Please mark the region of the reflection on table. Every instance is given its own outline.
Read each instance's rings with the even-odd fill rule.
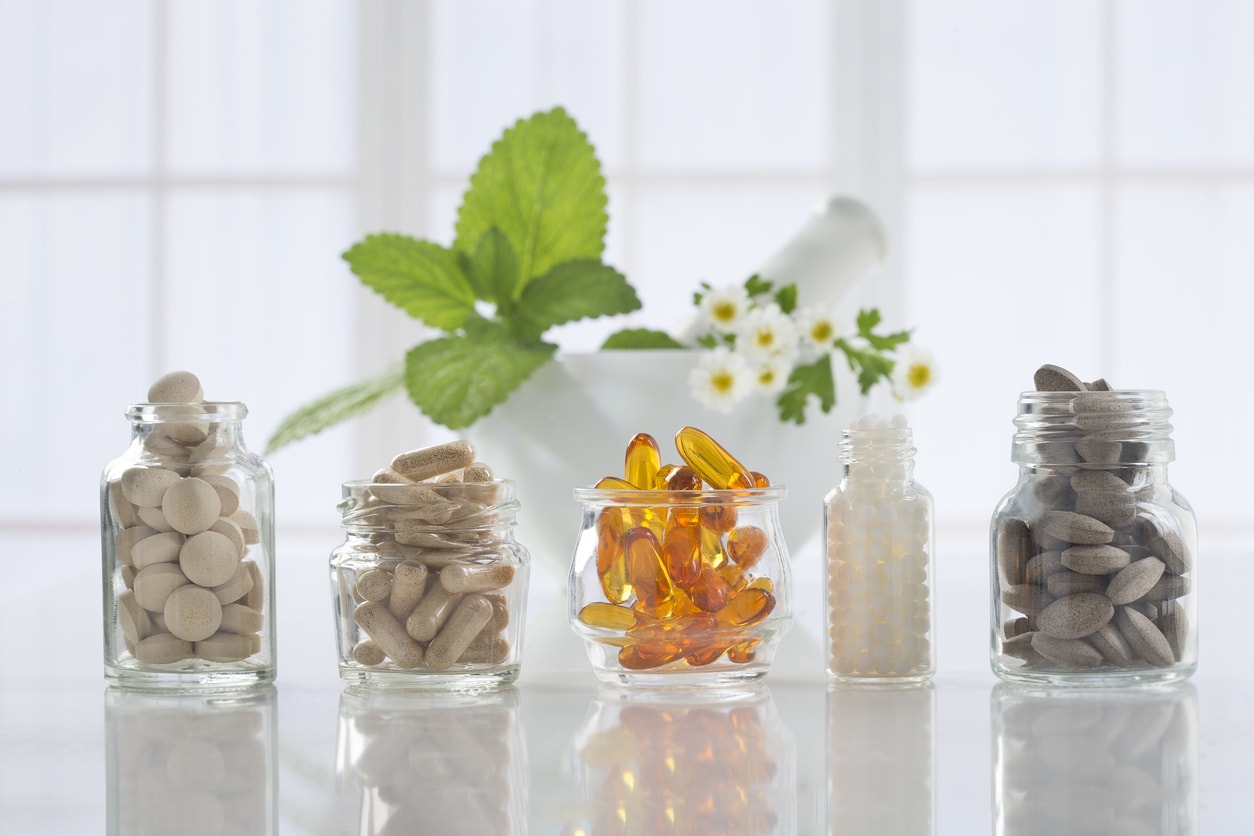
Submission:
[[[779,716],[767,687],[759,685],[731,694],[707,691],[686,693],[638,692],[605,686],[599,690],[590,707],[588,719],[572,745],[583,801],[578,817],[567,824],[564,833],[603,836],[622,834],[789,834],[795,832],[795,743]]]
[[[831,686],[828,691],[827,738],[828,833],[856,836],[926,836],[935,832],[934,740],[935,692],[931,684],[920,687],[881,687]]]
[[[519,719],[519,693],[513,686],[495,692],[480,694],[395,692],[348,689],[340,697],[337,769],[337,832],[362,836],[423,833],[458,834],[519,834],[527,832],[525,754]]]
[[[1197,826],[1197,697],[1194,687],[1188,683],[1165,688],[1049,693],[1024,690],[1000,683],[991,694],[995,758],[993,816],[998,836],[1030,836],[1059,833],[1122,836],[1196,834]]]
[[[277,833],[276,694],[273,685],[235,695],[175,695],[107,690],[105,698],[106,711],[107,833],[129,836],[219,836],[246,836]]]

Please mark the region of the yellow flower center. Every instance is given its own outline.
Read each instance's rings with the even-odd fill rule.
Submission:
[[[759,383],[764,386],[768,386],[772,384],[776,378],[774,370],[768,367],[759,372],[758,379]]]
[[[811,338],[815,343],[820,344],[826,343],[830,341],[834,338],[834,329],[829,321],[821,321],[814,324],[810,333]]]
[[[717,322],[726,323],[733,321],[737,314],[737,307],[733,302],[727,301],[716,303],[712,310],[712,316]]]
[[[908,372],[907,379],[911,388],[918,389],[925,387],[930,382],[932,374],[930,366],[923,364],[917,364],[911,366]]]
[[[758,346],[762,348],[769,348],[774,345],[776,341],[774,332],[768,329],[763,329],[755,332],[755,341]]]
[[[727,395],[734,389],[734,376],[726,371],[721,371],[715,373],[711,378],[711,385],[717,392],[723,395]]]

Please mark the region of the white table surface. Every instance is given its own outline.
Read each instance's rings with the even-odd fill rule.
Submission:
[[[279,565],[280,671],[277,683],[240,702],[176,699],[108,690],[101,671],[98,542],[95,532],[33,532],[0,541],[17,574],[0,596],[0,834],[177,833],[285,834],[502,833],[565,834],[692,832],[902,834],[1248,834],[1254,782],[1254,672],[1243,630],[1251,570],[1242,549],[1216,557],[1204,576],[1231,582],[1206,584],[1200,601],[1202,666],[1181,688],[1030,695],[999,685],[985,663],[985,597],[967,564],[939,588],[940,671],[931,689],[867,693],[827,687],[820,674],[768,677],[762,689],[736,697],[709,695],[684,700],[598,689],[590,674],[570,677],[527,671],[516,687],[490,698],[451,704],[448,698],[416,695],[358,698],[345,690],[334,669],[324,565],[331,543],[320,533],[292,546]],[[942,557],[943,562],[984,565],[984,557]],[[604,823],[617,812],[629,825],[614,830]]]

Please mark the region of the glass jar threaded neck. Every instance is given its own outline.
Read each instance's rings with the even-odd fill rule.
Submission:
[[[1028,465],[1095,465],[1164,464],[1174,460],[1174,443],[1171,438],[1172,427],[1169,421],[1172,411],[1163,392],[1155,390],[1116,390],[1083,392],[1025,392],[1020,395],[1012,445],[1012,462]]]

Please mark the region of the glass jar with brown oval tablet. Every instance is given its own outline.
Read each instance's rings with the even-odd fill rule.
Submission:
[[[571,626],[583,639],[597,677],[607,682],[676,686],[743,683],[766,675],[780,639],[792,620],[791,582],[788,555],[778,518],[778,505],[787,489],[775,487],[699,491],[576,489],[574,495],[584,508],[570,576]]]
[[[273,681],[275,674],[273,476],[266,462],[246,448],[241,426],[248,409],[240,402],[198,402],[132,404],[125,413],[132,426],[132,442],[125,453],[105,466],[101,484],[105,672],[109,683],[133,688],[208,690],[229,689]]]
[[[1168,402],[1163,392],[1147,390],[1025,392],[1020,397],[1011,457],[1021,467],[1018,483],[996,508],[991,527],[991,661],[994,672],[1005,680],[1060,685],[1092,685],[1171,681],[1187,678],[1197,665],[1195,596],[1197,540],[1195,518],[1189,503],[1167,481],[1167,464],[1175,459]]]
[[[388,687],[488,690],[516,680],[520,669],[522,632],[530,566],[529,552],[513,538],[518,505],[513,481],[499,479],[485,482],[466,482],[389,484],[358,481],[344,483],[340,505],[345,541],[331,553],[331,584],[341,677],[349,682]]]

